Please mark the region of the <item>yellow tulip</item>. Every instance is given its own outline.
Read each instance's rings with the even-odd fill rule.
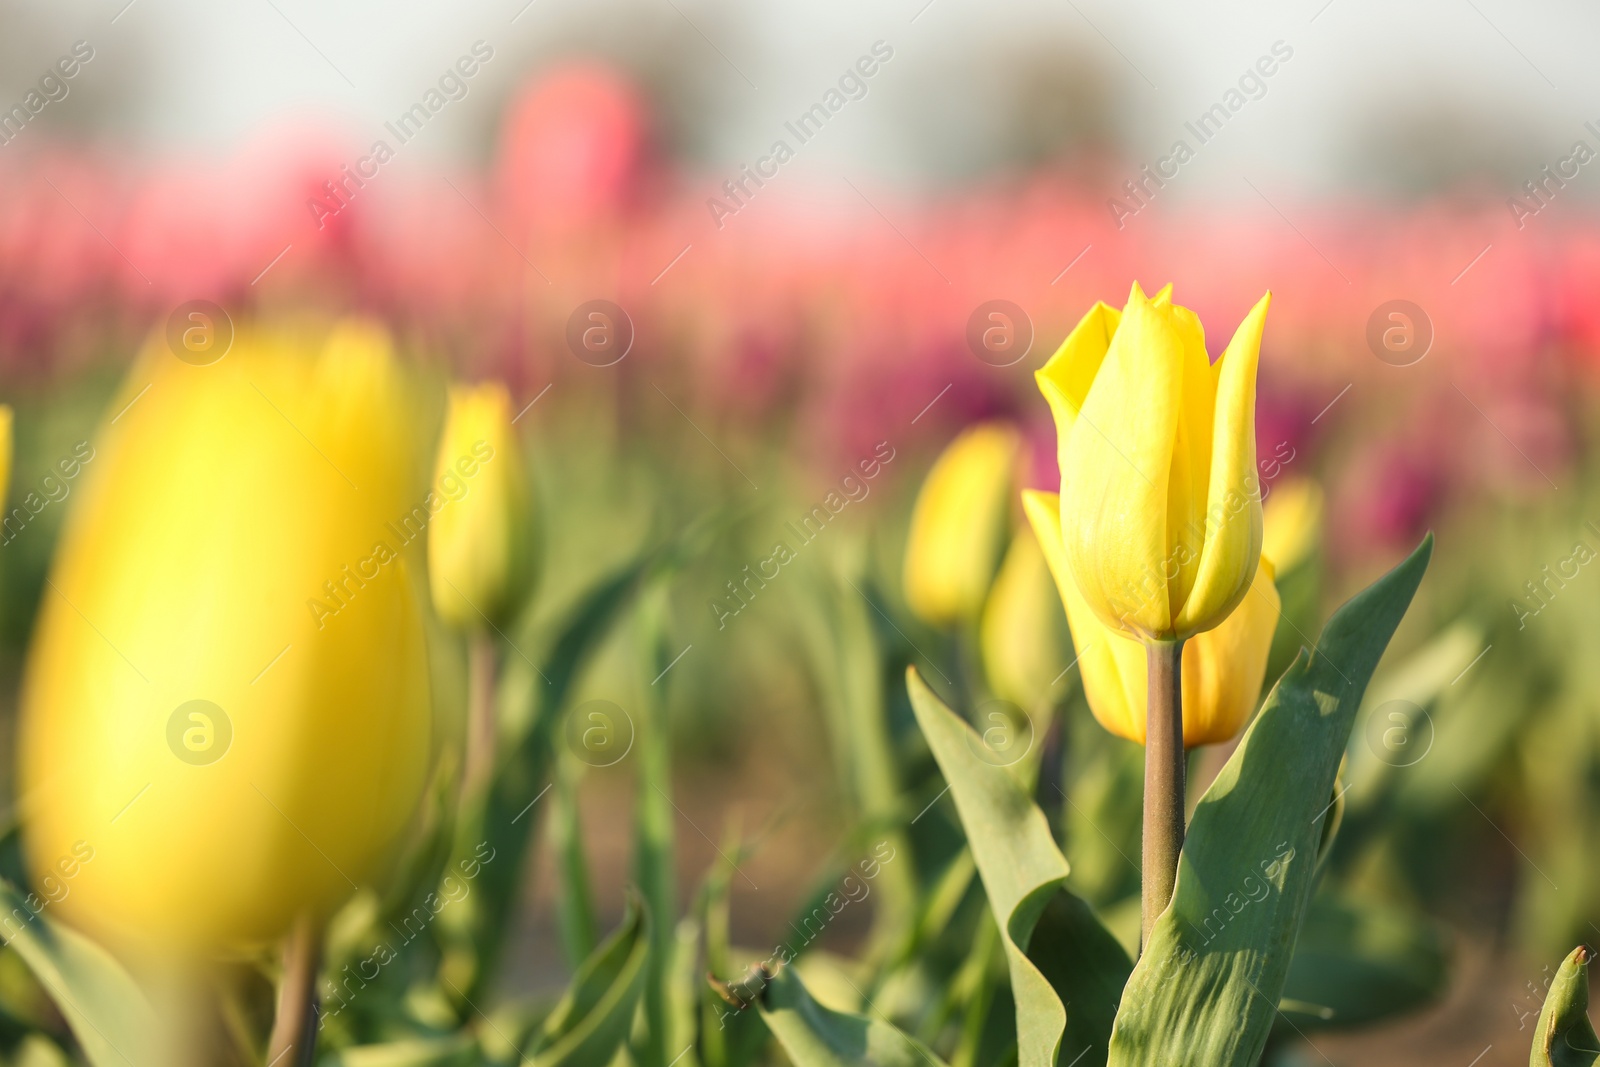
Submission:
[[[1121,314],[1102,303],[1091,309],[1036,377],[1055,419],[1063,489],[1060,515],[1064,555],[1088,606],[1108,625],[1146,641],[1179,641],[1219,625],[1250,590],[1261,553],[1262,523],[1254,437],[1255,378],[1269,294],[1253,308],[1216,364],[1210,364],[1199,319],[1191,310],[1171,303],[1170,286],[1150,300],[1136,284]]]
[[[0,509],[1,511],[8,492],[14,454],[13,425],[13,409],[8,405],[0,405]]]
[[[1253,712],[1261,690],[1280,607],[1271,564],[1263,558],[1247,595],[1222,624],[1185,642],[1181,664],[1184,747],[1224,742],[1237,734]],[[1037,535],[1066,610],[1086,697],[1096,718],[1106,730],[1143,745],[1146,737],[1148,682],[1145,645],[1104,624],[1080,593],[1066,561],[1060,534],[1060,505],[1057,495],[1030,489],[1023,494],[1024,509]]]
[[[449,500],[434,517],[428,541],[429,575],[435,609],[446,622],[464,629],[479,629],[505,621],[520,605],[533,578],[533,511],[526,473],[512,420],[511,399],[501,383],[453,387],[435,468],[435,486]]]
[[[1264,527],[1263,556],[1272,561],[1278,573],[1287,573],[1304,561],[1317,549],[1320,541],[1325,502],[1324,492],[1316,482],[1306,478],[1291,478],[1272,486],[1264,504]]]
[[[994,694],[1025,709],[1035,708],[1050,696],[1050,691],[1070,662],[1070,641],[1063,627],[1062,611],[1050,587],[1050,574],[1038,541],[1031,529],[1023,525],[1015,535],[984,606],[979,629],[979,640],[986,677]]]
[[[905,553],[903,583],[905,596],[913,613],[931,625],[946,626],[975,618],[982,607],[1006,543],[1015,469],[1021,438],[1012,427],[998,422],[969,427],[947,446],[928,473],[915,503]]]
[[[422,596],[412,577],[420,549],[413,507],[424,494],[425,463],[411,445],[417,418],[383,330],[351,321],[322,333],[242,328],[226,358],[206,367],[189,366],[152,340],[130,373],[71,514],[43,594],[21,701],[19,772],[26,857],[54,912],[110,942],[134,948],[208,953],[260,945],[281,935],[297,917],[325,915],[384,864],[413,813],[427,774],[432,729]]]

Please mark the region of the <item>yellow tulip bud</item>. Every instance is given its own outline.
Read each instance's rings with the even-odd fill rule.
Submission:
[[[1181,669],[1184,746],[1189,747],[1224,742],[1237,734],[1252,713],[1259,698],[1280,606],[1271,564],[1263,558],[1245,598],[1223,623],[1184,642]],[[1146,736],[1148,685],[1146,649],[1142,643],[1103,623],[1079,591],[1066,560],[1060,533],[1060,504],[1056,495],[1029,489],[1023,493],[1024,508],[1035,531],[1065,607],[1085,691],[1093,715],[1108,731],[1143,745]]]
[[[446,421],[437,456],[434,488],[449,501],[433,519],[428,544],[430,582],[435,609],[447,623],[465,629],[481,629],[504,622],[520,605],[533,579],[533,510],[526,472],[513,424],[510,396],[502,383],[452,387]]]
[[[1032,530],[1025,525],[1017,530],[990,592],[980,620],[979,641],[986,675],[993,694],[1029,710],[1049,699],[1050,691],[1070,662],[1070,646],[1060,605],[1051,589],[1051,579],[1043,553]]]
[[[423,498],[425,465],[413,447],[415,411],[383,330],[352,321],[320,335],[242,327],[226,357],[208,366],[189,366],[153,340],[138,360],[97,439],[97,458],[78,493],[42,598],[21,701],[19,775],[27,861],[56,913],[117,945],[169,951],[208,952],[258,945],[280,936],[300,914],[325,914],[380,868],[414,811],[430,763],[431,719],[423,602],[414,581],[413,508]]]
[[[0,506],[4,503],[8,491],[14,456],[13,425],[14,418],[12,408],[8,405],[0,405]]]
[[[1012,427],[997,422],[968,427],[946,448],[929,471],[914,506],[904,560],[903,590],[912,612],[930,625],[945,626],[975,618],[983,605],[1006,542],[1020,437]]]
[[[1277,572],[1286,573],[1293,570],[1319,548],[1325,501],[1324,491],[1316,482],[1306,478],[1293,478],[1274,485],[1263,504],[1264,537],[1262,555],[1273,562]]]
[[[1122,313],[1100,304],[1089,312],[1036,377],[1055,418],[1062,480],[1061,521],[1065,557],[1088,606],[1109,626],[1146,641],[1182,640],[1221,624],[1250,588],[1261,553],[1262,523],[1254,437],[1255,378],[1269,294],[1252,309],[1215,365],[1209,362],[1200,321],[1191,310],[1171,303],[1170,286],[1150,300],[1136,284]]]

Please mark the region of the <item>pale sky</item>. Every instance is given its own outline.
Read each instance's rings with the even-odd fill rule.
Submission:
[[[496,50],[469,97],[430,129],[420,157],[478,153],[506,88],[553,55],[632,36],[634,52],[691,85],[677,107],[704,136],[698,148],[712,170],[750,160],[879,39],[894,48],[894,57],[801,164],[912,185],[936,167],[984,157],[1012,109],[997,72],[1020,56],[1057,77],[1099,77],[1109,109],[1139,162],[1152,162],[1278,41],[1293,52],[1221,132],[1186,165],[1172,196],[1240,195],[1243,172],[1265,188],[1326,196],[1365,179],[1373,156],[1401,168],[1420,142],[1470,165],[1487,151],[1500,160],[1506,183],[1564,155],[1588,119],[1600,119],[1600,68],[1589,53],[1600,34],[1600,12],[1574,2],[1547,4],[1537,13],[1506,0],[1305,0],[1190,5],[1106,0],[893,0],[771,0],[743,5],[695,0],[468,0],[447,4],[262,0],[12,1],[0,8],[0,38],[0,83],[8,106],[77,38],[90,41],[97,55],[78,77],[84,109],[100,78],[114,138],[137,148],[181,153],[223,151],[288,117],[314,117],[362,142],[422,94],[448,65],[480,38]],[[74,125],[70,98],[50,117],[68,131]]]

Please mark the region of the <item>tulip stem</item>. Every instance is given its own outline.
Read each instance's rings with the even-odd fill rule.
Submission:
[[[297,922],[285,942],[282,980],[279,990],[276,1015],[270,1039],[267,1062],[275,1067],[309,1067],[314,1058],[317,1029],[316,1022],[316,976],[320,965],[321,933],[319,923],[309,915],[303,915]]]
[[[468,720],[463,779],[463,788],[470,795],[489,771],[493,763],[496,734],[494,700],[496,684],[496,650],[492,638],[485,634],[475,632],[468,639],[469,699]]]
[[[1147,643],[1148,688],[1142,847],[1141,947],[1148,943],[1155,921],[1171,902],[1185,830],[1185,752],[1183,742],[1181,671],[1182,641]]]

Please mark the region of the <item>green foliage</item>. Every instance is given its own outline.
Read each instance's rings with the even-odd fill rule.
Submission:
[[[165,1067],[159,1023],[146,998],[133,979],[107,951],[78,932],[34,911],[25,896],[7,882],[0,881],[0,920],[9,946],[21,956],[65,1017],[91,1067]]]
[[[772,978],[757,1001],[763,1021],[782,1045],[794,1067],[946,1067],[930,1049],[882,1019],[832,1010],[814,1001],[793,967],[784,967]]]
[[[1063,886],[1070,869],[1053,840],[1047,822],[1012,769],[992,762],[993,754],[975,732],[941,702],[913,669],[907,680],[915,713],[952,793],[998,927],[1002,932],[1016,1010],[1018,1062],[1021,1067],[1050,1067],[1061,1056],[1087,1064],[1104,1063],[1112,1016],[1130,965],[1122,948],[1082,901]]]
[[[1294,943],[1310,898],[1335,779],[1365,686],[1419,585],[1432,551],[1431,536],[1407,560],[1333,614],[1313,654],[1302,652],[1278,683],[1231,759],[1197,805],[1182,853],[1173,901],[1158,920],[1126,987],[1113,1034],[1110,1063],[1119,1067],[1181,1063],[1194,1067],[1252,1067],[1262,1054],[1283,993]]]
[[[1581,945],[1566,957],[1550,986],[1539,1018],[1529,1059],[1529,1067],[1588,1067],[1600,1061],[1600,1040],[1587,1015],[1588,985],[1586,970],[1590,952]]]

